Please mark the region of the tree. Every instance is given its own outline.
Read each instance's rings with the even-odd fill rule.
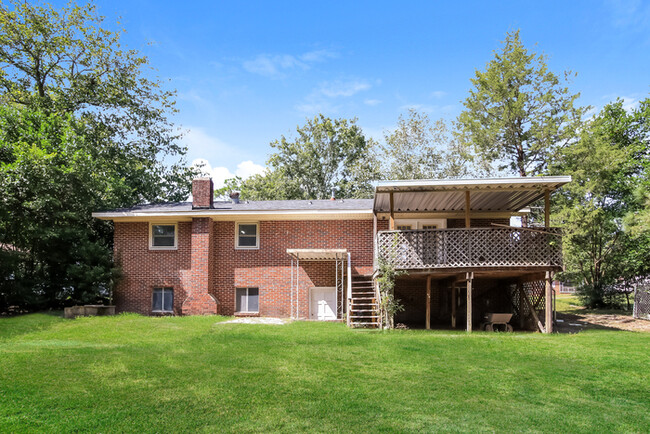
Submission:
[[[0,4],[0,104],[24,107],[41,110],[45,113],[70,113],[86,123],[87,132],[101,139],[99,148],[93,151],[93,157],[113,161],[124,179],[123,190],[114,192],[122,204],[133,204],[147,201],[182,200],[188,196],[192,172],[182,159],[186,150],[177,143],[178,136],[166,117],[167,112],[174,110],[173,92],[161,90],[161,84],[146,77],[144,69],[149,61],[133,50],[125,50],[120,43],[120,32],[113,32],[102,28],[104,17],[97,15],[95,6],[91,3],[83,6],[71,5],[60,10],[13,0],[10,7]],[[164,165],[163,158],[172,160],[176,157],[182,157],[176,164]]]
[[[242,198],[256,200],[287,199],[330,199],[333,189],[338,198],[364,198],[371,197],[373,192],[371,182],[378,177],[378,169],[372,153],[374,142],[370,139],[366,139],[360,127],[356,126],[356,119],[332,119],[320,114],[312,119],[307,119],[306,124],[297,128],[297,136],[293,138],[282,137],[270,144],[276,150],[267,161],[267,174],[257,175],[243,181],[236,178],[227,182],[227,187],[217,194],[233,190],[241,190]]]
[[[471,158],[468,154],[452,136],[446,123],[441,119],[432,123],[428,115],[409,108],[407,116],[399,115],[396,130],[384,132],[385,144],[379,146],[379,160],[381,164],[381,178],[386,179],[416,179],[457,178],[472,173],[470,166]]]
[[[636,233],[624,224],[624,220],[644,209],[644,203],[636,197],[636,192],[648,185],[649,177],[647,158],[649,136],[647,120],[642,114],[647,108],[647,104],[642,105],[643,109],[627,113],[620,100],[607,106],[585,126],[579,140],[562,150],[562,154],[550,167],[550,174],[571,173],[574,179],[554,196],[554,219],[564,226],[563,246],[567,278],[579,282],[579,292],[585,304],[592,307],[612,304],[615,287],[624,287],[624,282],[650,272],[650,233]]]
[[[12,254],[12,267],[1,267],[0,299],[21,300],[30,308],[100,300],[108,294],[116,275],[111,256],[112,233],[110,224],[93,219],[90,212],[101,209],[132,206],[136,203],[186,199],[194,170],[186,167],[183,157],[186,151],[177,141],[178,137],[166,116],[173,108],[173,94],[162,90],[159,82],[146,78],[147,59],[120,46],[120,33],[102,29],[103,17],[97,15],[93,5],[78,6],[73,4],[60,10],[14,1],[0,6],[0,192],[0,244],[15,246],[20,255]],[[22,290],[23,297],[15,297]]]
[[[467,146],[472,147],[480,158],[500,171],[504,170],[524,176],[541,174],[560,149],[573,141],[585,110],[573,105],[580,94],[571,94],[557,75],[548,70],[545,55],[527,51],[521,42],[519,30],[507,34],[501,51],[494,53],[494,59],[488,63],[484,72],[476,70],[469,96],[464,102],[465,109],[458,117],[459,140]],[[569,74],[565,73],[565,81]]]
[[[94,135],[84,135],[84,125],[76,122],[72,115],[48,114],[27,108],[14,108],[0,107],[0,149],[4,150],[4,156],[0,164],[0,191],[5,192],[0,199],[0,244],[8,244],[17,249],[11,254],[12,266],[4,269],[0,285],[0,298],[6,300],[5,309],[9,304],[23,308],[54,307],[66,302],[92,302],[109,296],[112,283],[117,276],[117,270],[113,267],[110,248],[110,227],[94,221],[89,211],[101,208],[104,202],[101,193],[106,194],[113,187],[118,187],[106,162],[92,158],[90,150],[95,146]]]

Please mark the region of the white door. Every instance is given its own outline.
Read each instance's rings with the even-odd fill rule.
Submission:
[[[323,321],[330,320],[336,320],[337,318],[336,311],[337,313],[336,298],[336,288],[332,287],[315,287],[310,289],[310,319]]]

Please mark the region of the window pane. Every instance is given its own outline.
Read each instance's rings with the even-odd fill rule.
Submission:
[[[258,288],[248,288],[248,311],[251,312],[258,312],[259,310],[259,292]]]
[[[239,243],[238,245],[242,247],[255,247],[257,243],[256,242],[256,237],[243,236],[239,236]]]
[[[170,246],[174,246],[175,237],[171,236],[173,237],[154,236],[153,243],[154,246],[166,246],[164,247]]]
[[[173,311],[173,290],[169,289],[165,289],[164,292],[163,303],[164,309],[162,310],[170,312]]]
[[[173,236],[175,227],[174,225],[153,225],[152,229],[153,231],[154,236],[158,235],[165,236]]]
[[[257,225],[253,224],[240,224],[239,227],[239,235],[243,235],[256,236],[257,232]]]
[[[169,247],[173,247],[175,244],[175,225],[152,225],[152,246]]]
[[[241,312],[246,311],[246,288],[237,288],[236,291],[236,310],[237,312]]]
[[[162,309],[162,290],[160,289],[154,289],[153,293],[153,297],[152,310],[155,311],[161,311]]]

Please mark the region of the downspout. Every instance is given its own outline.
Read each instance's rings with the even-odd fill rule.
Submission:
[[[352,293],[352,287],[351,264],[351,256],[350,252],[347,252],[347,312],[346,319],[347,325],[349,328],[351,320],[350,315],[351,311]]]

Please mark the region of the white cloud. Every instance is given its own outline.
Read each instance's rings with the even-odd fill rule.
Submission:
[[[203,175],[211,177],[214,183],[214,188],[220,188],[224,186],[226,180],[238,176],[244,179],[246,179],[255,174],[263,174],[266,169],[262,166],[250,160],[240,162],[234,172],[234,174],[229,168],[222,166],[212,167],[208,160],[200,158],[192,161],[192,166],[197,167],[202,166],[201,169]]]
[[[322,62],[328,59],[338,58],[338,53],[330,50],[317,50],[315,51],[307,52],[300,56],[300,59],[306,62],[311,63]]]
[[[637,31],[645,30],[650,24],[650,5],[647,3],[640,0],[610,0],[606,2],[612,12],[612,19],[614,26],[628,30]]]
[[[375,106],[381,104],[382,101],[377,99],[366,99],[363,103],[369,106]]]
[[[447,92],[439,90],[432,92],[431,95],[432,98],[439,99],[447,95]]]
[[[285,77],[288,71],[298,69],[305,70],[310,69],[313,64],[323,62],[329,59],[337,57],[337,53],[327,50],[318,50],[301,54],[296,56],[289,54],[261,54],[252,59],[244,61],[242,65],[245,70],[251,73],[261,75],[270,78],[281,78]]]
[[[183,136],[182,141],[195,156],[197,154],[202,155],[225,152],[232,152],[234,148],[230,145],[207,133],[202,127],[186,126],[187,130]]]
[[[303,101],[295,106],[298,111],[305,114],[310,115],[317,113],[327,113],[332,114],[337,112],[341,109],[341,105],[333,102],[342,98],[350,98],[358,93],[366,91],[372,88],[372,84],[366,80],[358,80],[340,81],[323,82],[318,87],[305,97]],[[382,101],[376,100],[366,100],[366,104],[371,105],[379,104]],[[378,79],[375,83],[381,83]]]
[[[367,81],[353,81],[343,82],[339,81],[322,84],[319,91],[323,95],[330,98],[343,97],[349,97],[363,91],[369,90],[371,86]]]

